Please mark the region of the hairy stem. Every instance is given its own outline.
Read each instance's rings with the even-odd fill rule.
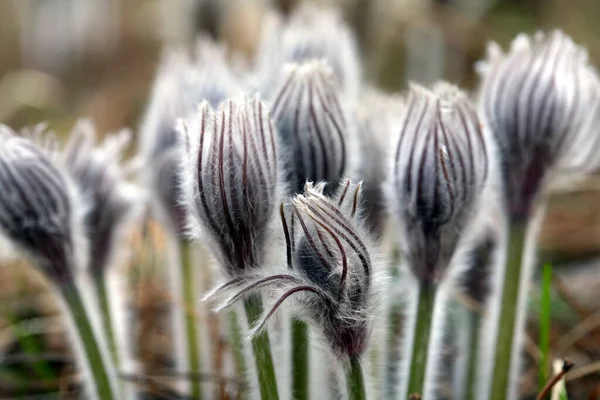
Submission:
[[[402,278],[400,275],[400,268],[401,256],[399,248],[395,246],[392,251],[391,256],[391,262],[389,266],[389,272],[392,280],[391,284],[387,287],[384,311],[385,321],[384,326],[383,351],[380,357],[383,362],[380,380],[380,393],[387,398],[395,398],[397,390],[396,377],[400,368],[399,364],[401,359],[400,342],[402,336],[403,306],[398,297],[392,294],[390,287],[396,286]]]
[[[93,390],[99,399],[104,400],[118,399],[115,378],[110,374],[116,370],[108,355],[103,354],[102,347],[96,335],[89,316],[78,288],[73,284],[67,284],[61,287],[61,295],[67,306],[72,323],[73,328],[78,336],[78,341],[82,347],[87,365],[91,374],[90,384],[93,385]]]
[[[277,400],[279,397],[277,389],[277,383],[270,345],[268,333],[265,329],[255,335],[252,339],[252,346],[254,354],[259,387],[262,399],[269,400]],[[252,326],[259,322],[263,310],[262,301],[259,295],[252,295],[244,300],[245,309],[249,325]]]
[[[191,244],[185,240],[180,240],[179,245],[180,253],[182,274],[181,272],[183,295],[183,304],[185,315],[185,331],[187,343],[187,352],[189,371],[194,374],[201,372],[200,367],[200,352],[196,316],[196,289],[195,285],[196,281],[192,263],[192,251]],[[193,399],[199,399],[202,397],[201,384],[199,380],[193,380],[191,383],[191,395]]]
[[[309,393],[309,351],[308,330],[308,326],[305,322],[295,319],[291,319],[292,330],[292,398],[296,400],[307,400]]]
[[[365,400],[367,396],[362,368],[359,357],[351,357],[347,366],[346,376],[348,392],[348,396],[349,400]]]
[[[467,400],[477,400],[477,366],[479,351],[478,353],[479,345],[479,334],[481,330],[482,316],[480,312],[474,310],[466,309],[467,319],[466,321],[467,325],[465,328],[467,331],[470,347],[468,350],[466,362],[466,382],[465,384]]]
[[[238,314],[236,310],[231,310],[233,311],[229,311],[229,325],[231,345],[232,351],[234,358],[236,374],[239,378],[245,376],[247,366],[245,357],[243,340],[242,331],[238,318]]]
[[[390,308],[388,315],[388,326],[386,331],[387,351],[384,355],[385,359],[385,367],[383,381],[384,392],[387,398],[395,398],[398,390],[395,384],[401,366],[399,364],[402,357],[400,349],[402,334],[403,309],[401,304],[393,304]]]
[[[519,303],[519,294],[527,292],[523,289],[529,284],[522,279],[522,265],[526,234],[526,224],[521,222],[513,222],[509,232],[506,267],[504,272],[503,283],[501,294],[498,333],[495,352],[491,400],[506,400],[510,385],[511,367],[511,361],[514,351],[516,333],[515,328]]]
[[[408,395],[418,394],[423,395],[429,347],[432,328],[436,289],[435,285],[424,283],[420,283],[417,299],[417,312],[414,324],[413,342],[411,347],[412,351],[410,358],[410,368],[408,386]]]
[[[119,351],[115,336],[110,307],[109,298],[108,300],[106,281],[103,275],[98,275],[93,277],[94,284],[102,317],[102,321],[104,332],[108,342],[108,346],[114,363],[116,366],[120,366],[120,360]]]

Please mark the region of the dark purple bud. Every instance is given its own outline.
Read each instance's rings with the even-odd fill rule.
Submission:
[[[478,212],[479,200],[486,183],[490,164],[487,147],[477,115],[467,96],[450,84],[438,83],[431,91],[413,84],[407,99],[393,160],[389,198],[391,208],[401,222],[403,247],[415,276],[422,281],[436,283],[442,278],[465,230]]]
[[[141,196],[135,194],[138,190],[124,180],[121,162],[122,155],[131,138],[130,132],[126,131],[106,137],[101,145],[96,146],[96,132],[90,121],[80,121],[73,131],[68,145],[63,154],[63,159],[66,167],[78,187],[86,207],[86,211],[84,219],[84,227],[90,243],[90,258],[89,267],[94,275],[102,275],[105,270],[114,259],[116,253],[119,249],[118,241],[123,230],[128,224],[141,201]]]
[[[66,284],[74,280],[76,269],[83,262],[81,249],[87,245],[80,235],[82,230],[81,222],[81,210],[67,176],[56,166],[50,156],[32,142],[24,138],[15,136],[10,128],[3,125],[0,129],[0,186],[2,190],[0,196],[0,226],[5,236],[34,259],[45,274],[58,285]]]
[[[513,41],[509,52],[504,54],[497,44],[491,43],[488,48],[488,60],[479,64],[483,80],[479,94],[480,110],[484,124],[489,128],[497,140],[504,183],[504,195],[511,218],[521,219],[530,216],[534,202],[542,190],[547,177],[551,172],[572,169],[589,170],[597,167],[597,151],[600,140],[597,130],[600,102],[600,83],[584,49],[575,45],[569,37],[558,30],[546,35],[539,33],[531,38],[521,34]]]
[[[332,81],[330,69],[323,62],[311,62],[306,64],[289,66],[284,80],[275,95],[272,107],[273,118],[277,127],[282,146],[286,154],[287,163],[285,165],[289,187],[292,193],[301,193],[306,181],[317,182],[323,181],[330,184],[325,192],[329,194],[334,190],[348,167],[348,147],[349,137],[345,114],[340,101],[339,93]]]
[[[266,249],[269,225],[279,199],[277,140],[275,130],[267,108],[262,102],[256,99],[224,101],[215,112],[206,101],[200,105],[196,116],[185,121],[182,127],[186,137],[184,180],[187,201],[193,211],[194,222],[201,227],[215,245],[217,255],[230,276],[234,277],[247,270],[263,266]]]

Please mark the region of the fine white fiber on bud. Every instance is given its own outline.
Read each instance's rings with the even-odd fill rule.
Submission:
[[[0,197],[0,228],[8,239],[34,259],[45,275],[59,286],[74,282],[78,267],[86,264],[87,242],[83,233],[83,210],[74,186],[68,177],[54,161],[52,154],[48,154],[29,139],[17,136],[9,127],[2,125],[0,129],[0,186],[2,190]]]
[[[84,224],[85,230],[90,243],[90,270],[93,275],[101,276],[122,249],[119,243],[126,229],[140,213],[143,199],[139,194],[139,190],[125,180],[121,158],[131,139],[131,132],[126,130],[106,136],[101,144],[96,145],[96,131],[91,121],[83,120],[78,122],[71,134],[70,139],[62,155],[62,160],[77,186],[86,205]]]
[[[350,157],[348,156],[352,139],[347,120],[347,115],[340,100],[340,94],[333,83],[330,68],[323,62],[314,61],[305,64],[288,66],[284,80],[277,90],[272,105],[272,114],[287,161],[285,165],[286,179],[292,194],[301,193],[306,182],[325,182],[329,184],[326,193],[330,194],[336,188],[339,181],[350,170]]]
[[[600,116],[600,82],[596,72],[589,63],[587,51],[574,43],[569,36],[560,31],[554,31],[548,34],[538,33],[532,37],[521,34],[515,38],[506,55],[496,43],[489,44],[487,61],[480,61],[478,70],[482,76],[482,82],[479,92],[479,109],[482,120],[494,135],[498,144],[504,183],[504,196],[507,208],[512,218],[525,218],[532,213],[533,204],[546,183],[546,178],[554,172],[587,172],[598,168],[600,137],[597,128]]]
[[[200,105],[195,116],[184,121],[179,127],[186,139],[183,157],[185,165],[182,178],[186,201],[192,212],[192,230],[200,227],[212,243],[219,261],[231,278],[264,265],[270,223],[280,197],[279,166],[277,150],[277,135],[267,106],[257,98],[251,99],[225,100],[216,111],[205,101]]]
[[[401,222],[401,244],[413,273],[421,282],[437,283],[442,279],[464,233],[476,217],[482,192],[486,185],[490,168],[489,150],[476,113],[467,96],[454,86],[441,82],[430,90],[413,84],[407,97],[392,162],[388,199],[391,210]]]
[[[181,166],[178,158],[184,140],[176,129],[177,121],[181,118],[187,118],[194,114],[197,105],[206,100],[216,107],[223,100],[230,96],[235,95],[240,91],[237,78],[231,71],[226,61],[224,48],[201,38],[193,55],[180,51],[170,51],[165,54],[157,74],[149,103],[140,132],[140,153],[148,165],[145,176],[145,183],[154,194],[154,204],[163,221],[179,236],[183,235],[188,222],[185,208],[181,203],[182,194],[177,179]]]
[[[268,15],[257,57],[257,71],[259,82],[259,89],[262,95],[270,97],[276,89],[277,79],[280,75],[286,63],[295,63],[299,64],[316,60],[324,60],[333,70],[334,80],[346,99],[352,101],[357,97],[359,89],[361,76],[361,69],[355,36],[337,10],[309,5],[305,5],[297,9],[286,22],[276,14]]]
[[[376,249],[358,217],[359,213],[353,204],[355,199],[359,199],[360,185],[347,185],[347,197],[328,198],[323,193],[324,186],[307,183],[304,194],[296,196],[290,205],[281,205],[280,214],[286,243],[287,269],[282,268],[242,280],[232,281],[220,287],[219,291],[228,292],[238,290],[221,305],[227,307],[250,294],[261,291],[276,299],[261,321],[253,328],[252,335],[261,330],[284,301],[288,300],[290,311],[298,317],[307,321],[321,333],[333,354],[342,359],[363,355],[368,346],[379,298],[379,292],[382,282],[382,271]]]

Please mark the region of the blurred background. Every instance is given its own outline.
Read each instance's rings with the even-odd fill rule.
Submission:
[[[0,121],[16,129],[44,121],[59,134],[68,132],[80,117],[90,117],[101,133],[129,126],[137,132],[147,102],[157,65],[164,48],[191,45],[198,34],[209,35],[227,44],[231,60],[251,67],[267,9],[274,8],[286,15],[302,1],[232,0],[1,0],[0,5]],[[595,0],[331,0],[318,3],[340,7],[347,21],[355,31],[362,57],[364,79],[388,92],[401,91],[410,79],[424,83],[445,79],[470,89],[478,87],[473,64],[485,55],[486,42],[494,39],[505,49],[517,33],[561,28],[588,50],[594,65],[600,65],[600,3]],[[570,384],[573,399],[600,399],[600,179],[591,177],[576,187],[556,188],[541,236],[542,259],[555,265],[553,321],[551,343],[570,348],[569,355],[580,365],[596,363],[594,371]],[[57,310],[44,292],[44,281],[28,268],[4,268],[0,268],[0,398],[13,398],[19,395],[52,392],[72,396],[72,370],[60,326],[51,322]],[[142,311],[138,331],[152,338],[140,344],[141,358],[149,365],[164,363],[167,356],[158,351],[168,339],[157,322],[169,297],[150,272],[136,281],[130,295],[132,306]],[[145,246],[141,234],[132,238],[133,268],[150,262],[147,255],[135,251]],[[149,237],[160,251],[161,232],[151,225]],[[530,391],[535,390],[536,368],[525,372],[524,386],[527,390],[527,374],[531,375]],[[160,384],[144,380],[150,391],[160,392]],[[532,341],[527,350],[531,361],[535,361],[536,349]],[[531,320],[531,337],[536,337],[535,313]],[[14,376],[28,378],[21,384]]]

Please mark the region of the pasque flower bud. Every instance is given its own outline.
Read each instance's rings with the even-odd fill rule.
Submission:
[[[439,83],[430,90],[412,84],[406,103],[392,165],[389,199],[392,210],[402,223],[402,244],[413,273],[420,281],[436,283],[442,278],[465,230],[476,215],[481,194],[487,181],[489,166],[489,154],[480,123],[473,107],[467,97],[457,87],[444,83]]]
[[[61,171],[50,155],[26,138],[16,136],[10,128],[1,125],[0,130],[0,186],[2,190],[0,197],[0,228],[6,237],[36,260],[38,265],[47,276],[58,285],[63,285],[74,281],[77,267],[84,263],[86,242],[82,234],[82,209],[67,175]]]
[[[288,67],[285,78],[275,95],[272,106],[273,116],[287,161],[285,165],[287,181],[293,193],[300,193],[307,181],[331,183],[326,192],[333,190],[348,168],[348,150],[350,137],[339,93],[332,81],[330,70],[324,62],[310,62],[302,65],[292,65]]]
[[[355,37],[339,13],[333,9],[311,6],[302,6],[295,11],[286,22],[275,15],[271,15],[265,26],[257,60],[261,94],[270,97],[275,89],[275,85],[284,65],[288,63],[295,63],[300,64],[311,61],[323,60],[332,68],[335,84],[345,97],[352,100],[357,96],[360,83],[361,69]]]
[[[192,212],[192,223],[201,228],[213,244],[220,261],[230,276],[236,276],[245,271],[262,266],[266,249],[269,225],[280,195],[278,171],[277,136],[266,105],[256,99],[228,100],[222,103],[215,112],[207,102],[201,104],[195,116],[184,121],[180,127],[186,139],[186,148],[183,155],[185,166],[183,170],[184,192],[188,205]]]
[[[276,300],[261,322],[254,327],[253,334],[261,329],[286,299],[294,303],[290,310],[299,317],[307,320],[322,333],[334,354],[343,358],[360,356],[366,349],[371,331],[373,310],[377,302],[377,290],[380,280],[377,258],[372,244],[358,217],[359,207],[360,185],[352,185],[348,180],[335,198],[329,198],[323,195],[324,185],[307,183],[304,194],[296,196],[288,207],[282,205],[280,211],[287,251],[288,269],[275,274],[258,274],[253,278],[232,281],[222,286],[221,290],[243,287],[221,306],[227,307],[239,299],[260,289],[275,296]]]
[[[180,202],[181,195],[177,179],[180,166],[178,157],[184,140],[175,128],[178,119],[188,117],[193,114],[197,105],[204,100],[215,106],[230,95],[234,95],[239,90],[236,78],[227,65],[223,49],[210,41],[202,40],[198,42],[196,58],[180,52],[171,52],[166,55],[159,69],[153,89],[151,98],[141,130],[140,153],[147,161],[149,165],[146,176],[146,183],[153,192],[157,200],[155,204],[163,219],[176,234],[183,235],[188,222],[185,208]]]
[[[96,146],[96,132],[90,121],[80,121],[71,134],[70,140],[63,154],[63,160],[81,193],[82,199],[87,205],[84,221],[85,229],[90,242],[90,262],[89,267],[94,275],[101,275],[113,259],[119,248],[118,241],[123,230],[127,226],[141,202],[141,196],[137,195],[139,191],[131,184],[125,181],[120,163],[125,148],[130,142],[131,134],[128,130],[106,137],[101,145]]]
[[[513,41],[509,52],[505,54],[495,42],[488,46],[488,59],[478,65],[483,79],[479,94],[480,113],[486,126],[491,130],[498,144],[504,183],[504,195],[508,212],[513,219],[524,219],[532,213],[532,204],[541,190],[547,177],[551,172],[576,169],[589,170],[597,167],[600,136],[596,131],[600,114],[600,83],[595,72],[589,63],[586,50],[575,45],[569,37],[559,30],[547,35],[539,33],[531,38],[521,34]]]

